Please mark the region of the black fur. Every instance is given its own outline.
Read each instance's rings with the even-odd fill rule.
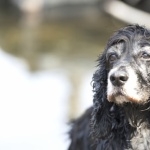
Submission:
[[[90,150],[90,143],[91,145],[90,136],[89,137],[90,130],[89,121],[91,117],[92,107],[88,109],[83,116],[81,116],[78,120],[72,121],[72,130],[70,132],[70,137],[72,140],[71,139],[71,144],[69,148],[69,150],[82,150],[87,149],[85,150]]]
[[[109,40],[105,50],[102,55],[98,60],[99,64],[97,70],[93,76],[93,92],[94,90],[93,106],[85,112],[85,114],[75,121],[73,122],[72,129],[70,132],[71,143],[68,150],[130,150],[150,150],[150,103],[148,98],[147,101],[138,103],[130,102],[119,105],[114,102],[109,102],[107,99],[107,90],[108,74],[111,69],[110,65],[108,63],[106,56],[107,50],[113,45],[122,41],[126,43],[125,45],[128,49],[130,44],[134,41],[142,40],[142,45],[150,43],[150,31],[145,28],[138,25],[130,25],[121,29],[114,34]],[[139,77],[138,77],[140,84],[144,86],[148,92],[150,89],[150,79],[149,75],[150,71],[149,67],[150,65],[148,61],[143,65],[148,66],[145,70],[147,75],[143,77],[142,73],[137,68],[134,64],[132,64],[137,73]]]

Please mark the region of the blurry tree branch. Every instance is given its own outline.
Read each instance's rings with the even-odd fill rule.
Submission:
[[[127,23],[131,24],[135,24],[137,23],[141,25],[145,25],[146,27],[150,28],[150,14],[141,10],[137,9],[126,4],[120,1],[116,0],[111,0],[104,3],[104,11],[116,18]]]

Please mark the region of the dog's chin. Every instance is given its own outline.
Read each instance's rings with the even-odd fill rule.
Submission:
[[[127,94],[128,93],[123,92],[119,90],[114,93],[110,93],[112,94],[107,93],[107,98],[109,102],[113,102],[117,104],[122,104],[131,102],[129,103],[139,103],[139,104],[143,101],[139,98],[138,98],[137,94],[134,98],[133,94],[132,96]]]
[[[119,94],[121,95],[117,94],[111,94],[113,95],[108,95],[107,98],[109,102],[113,102],[117,104],[121,104],[128,103],[128,102],[135,103],[139,102],[139,100],[137,100],[132,97],[130,97],[125,95]]]

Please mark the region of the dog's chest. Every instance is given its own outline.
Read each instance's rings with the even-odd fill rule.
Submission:
[[[133,150],[150,150],[150,129],[146,128],[137,128],[136,132],[135,130],[135,135],[133,137],[130,141],[131,141],[131,143]]]

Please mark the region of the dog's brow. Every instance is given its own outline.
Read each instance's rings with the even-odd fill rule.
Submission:
[[[138,43],[140,44],[139,45],[142,47],[144,47],[149,46],[150,48],[150,42],[148,41],[142,41]]]
[[[150,45],[148,46],[144,46],[143,49],[150,52]]]
[[[123,43],[117,43],[108,48],[108,53],[111,52],[109,53],[113,52],[117,52],[122,53],[123,49]]]

